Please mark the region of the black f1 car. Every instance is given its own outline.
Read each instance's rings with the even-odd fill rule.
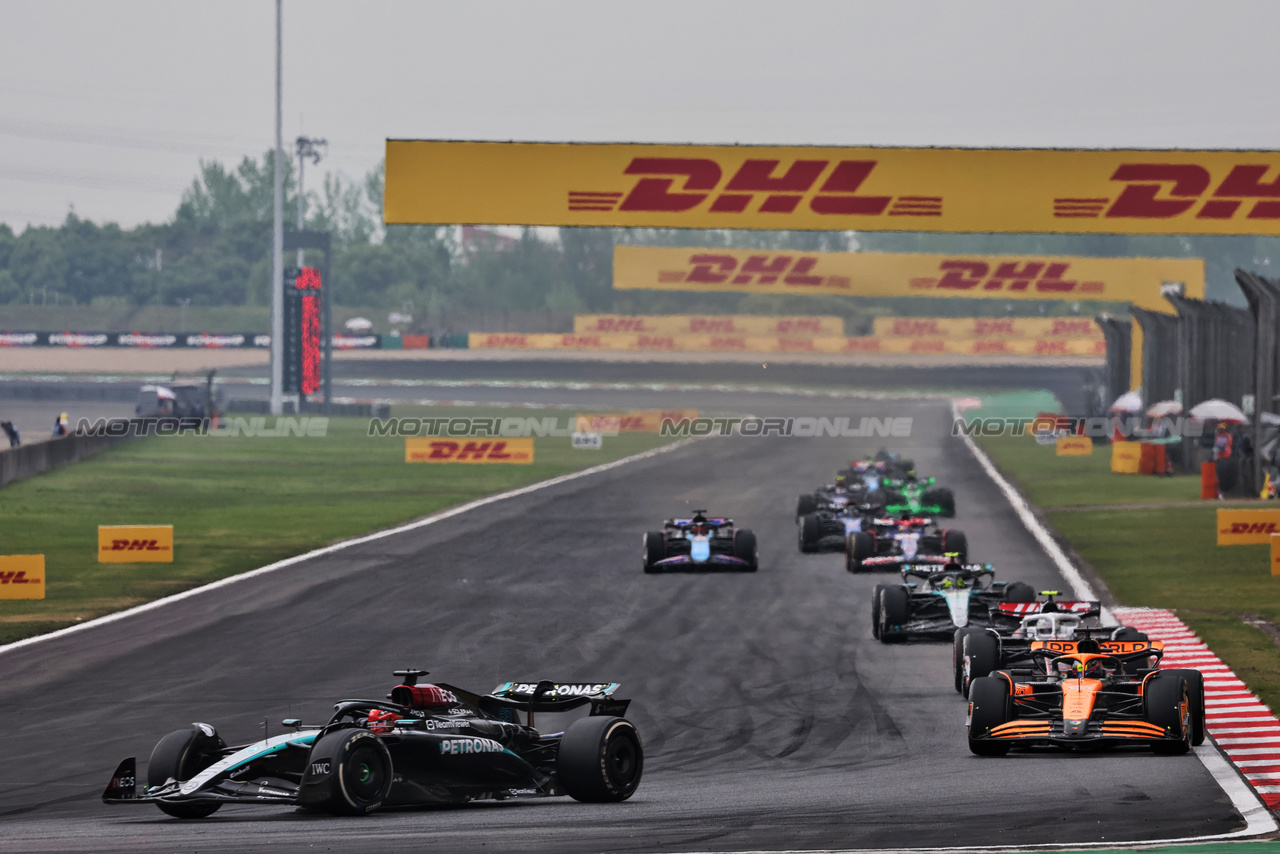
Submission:
[[[868,528],[873,522],[875,508],[871,505],[848,500],[841,496],[824,507],[800,517],[797,533],[799,550],[803,553],[845,551],[850,535]]]
[[[1046,640],[1103,639],[1146,639],[1144,635],[1129,627],[1104,627],[1100,626],[1101,602],[1057,600],[1058,591],[1040,591],[1047,599],[1040,601],[1002,601],[993,613],[991,627],[966,627],[956,629],[953,640],[953,666],[956,690],[967,696],[971,680],[1002,668],[1031,666],[1031,650],[1033,642]],[[1024,591],[1011,584],[1015,596]]]
[[[664,523],[664,531],[646,532],[643,542],[643,568],[645,573],[702,569],[755,572],[758,568],[758,553],[755,535],[748,529],[735,529],[733,519],[708,517],[705,510],[696,510],[691,518],[668,519]]]
[[[1054,640],[1033,642],[1031,652],[1034,668],[1027,670],[1001,670],[973,681],[970,692],[968,743],[973,754],[999,757],[1015,747],[1052,745],[1073,748],[1125,745],[1148,746],[1157,753],[1178,754],[1204,742],[1205,714],[1203,679],[1200,671],[1187,669],[1157,670],[1164,646],[1151,640],[1102,642],[1086,639],[1075,641]]]
[[[392,689],[387,701],[357,699],[340,701],[326,725],[307,727],[294,718],[283,721],[292,732],[229,748],[210,724],[198,723],[163,737],[153,750],[146,770],[148,783],[139,793],[135,758],[121,762],[101,798],[110,804],[154,804],[163,812],[179,818],[205,818],[225,803],[283,804],[343,815],[364,815],[384,806],[460,804],[473,800],[566,795],[583,802],[619,802],[633,795],[641,779],[643,751],[637,729],[624,716],[630,701],[611,698],[618,684],[505,683],[484,696],[444,684],[420,685],[424,670],[395,671],[404,681]],[[535,714],[567,710],[590,705],[590,715],[572,722],[565,731],[546,735],[533,728]]]
[[[930,517],[910,517],[904,518],[882,517],[868,519],[859,531],[849,532],[846,548],[846,569],[853,573],[867,570],[898,569],[908,565],[928,564],[943,565],[968,563],[967,537],[962,530],[939,528]]]
[[[1020,583],[1009,584],[995,581],[992,564],[961,564],[955,561],[942,564],[916,564],[904,566],[902,572],[903,583],[898,585],[876,585],[872,605],[872,635],[886,643],[912,638],[939,639],[952,638],[956,629],[969,626],[986,628],[996,624],[1001,604],[1018,599],[1034,599],[1034,590],[1028,585]]]

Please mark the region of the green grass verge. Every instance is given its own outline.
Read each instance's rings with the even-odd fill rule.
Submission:
[[[1222,502],[1199,501],[1199,479],[1193,476],[1163,477],[1112,474],[1109,445],[1096,445],[1094,454],[1083,457],[1057,457],[1052,446],[1038,446],[1031,437],[985,437],[977,440],[999,468],[1044,515],[1048,521],[1096,571],[1121,605],[1173,609],[1272,709],[1280,709],[1280,651],[1267,633],[1242,621],[1242,615],[1254,614],[1280,625],[1280,579],[1270,576],[1268,546],[1216,546],[1216,510]]]
[[[653,434],[631,433],[605,438],[602,450],[575,450],[567,437],[535,439],[535,461],[530,465],[405,464],[403,438],[367,437],[367,419],[332,419],[326,437],[153,437],[103,451],[88,460],[11,484],[0,491],[0,548],[6,554],[45,554],[47,587],[45,600],[0,600],[0,644],[43,633],[253,569],[346,538],[403,523],[455,505],[647,450],[672,441]],[[174,563],[97,563],[97,525],[172,524],[176,533]],[[572,412],[451,407],[436,410],[397,408],[397,415],[554,416],[561,423]]]

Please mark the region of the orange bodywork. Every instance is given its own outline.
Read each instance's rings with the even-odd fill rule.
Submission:
[[[1063,718],[1067,721],[1076,721],[1087,720],[1092,713],[1097,692],[1103,686],[1100,680],[1080,678],[1065,681],[1062,686],[1063,700]]]

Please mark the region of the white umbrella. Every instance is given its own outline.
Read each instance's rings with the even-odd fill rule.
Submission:
[[[1155,403],[1147,409],[1146,416],[1154,418],[1180,414],[1184,411],[1181,403],[1175,400],[1166,400]]]
[[[1212,421],[1222,421],[1240,423],[1247,423],[1249,420],[1239,408],[1228,402],[1220,399],[1211,399],[1198,404],[1190,410],[1191,417],[1199,420]]]
[[[371,330],[374,324],[368,319],[361,317],[356,317],[348,320],[344,323],[344,327],[348,330],[354,332]]]
[[[1141,412],[1143,407],[1140,394],[1136,391],[1129,391],[1117,398],[1110,407],[1110,411],[1115,412]]]

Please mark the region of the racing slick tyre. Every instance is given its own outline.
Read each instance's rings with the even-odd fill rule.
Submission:
[[[951,529],[941,531],[941,546],[943,554],[955,553],[959,563],[964,564],[968,563],[967,537],[963,531]]]
[[[390,753],[378,736],[368,730],[348,728],[330,732],[319,739],[312,747],[298,795],[298,804],[304,808],[319,809],[334,815],[365,815],[379,809],[391,790],[394,774]]]
[[[900,639],[900,632],[894,631],[889,627],[900,626],[908,621],[910,612],[908,591],[905,587],[897,586],[885,586],[880,589],[879,602],[879,639],[883,644]]]
[[[1153,742],[1152,748],[1155,753],[1165,755],[1177,755],[1189,752],[1194,735],[1193,715],[1187,682],[1180,673],[1173,672],[1160,672],[1153,675],[1144,685],[1144,703],[1146,720],[1164,729],[1178,741]]]
[[[964,678],[964,641],[966,636],[980,630],[969,627],[957,628],[953,636],[953,662],[954,686],[956,691],[963,694],[966,689]]]
[[[990,676],[974,679],[970,689],[970,720],[968,732],[968,741],[971,752],[980,756],[1005,756],[1011,747],[1007,742],[989,741],[978,738],[987,734],[992,728],[1009,721],[1009,683],[1004,679]]]
[[[816,551],[821,534],[821,518],[816,514],[810,513],[801,518],[798,534],[799,540],[799,550],[803,553],[811,553]]]
[[[758,570],[758,554],[757,541],[753,532],[748,529],[736,529],[733,535],[733,544],[734,556],[748,562],[747,571],[754,572]]]
[[[874,536],[868,532],[859,531],[851,534],[846,542],[846,570],[852,573],[863,570],[862,561],[874,555],[876,550],[876,541]]]
[[[1204,681],[1202,672],[1192,669],[1172,669],[1163,671],[1160,674],[1176,674],[1182,676],[1187,684],[1192,730],[1191,746],[1197,746],[1203,744],[1205,737],[1205,714]]]
[[[147,771],[148,787],[163,785],[170,779],[185,782],[216,762],[226,745],[213,729],[207,725],[194,725],[189,728],[172,732],[161,739],[151,753]],[[223,804],[219,802],[166,803],[157,802],[156,806],[163,812],[173,817],[186,819],[208,817]]]
[[[817,502],[816,497],[812,494],[803,494],[798,497],[796,509],[796,518],[797,522],[801,517],[817,511]]]
[[[955,517],[955,500],[952,491],[947,488],[933,488],[925,491],[922,500],[925,505],[937,505],[940,510],[939,515],[948,518]]]
[[[603,716],[591,716],[574,721],[565,732],[560,742],[556,763],[557,780],[571,798],[585,802],[620,802],[630,797],[638,787],[643,769],[643,750],[637,730],[631,722],[623,718]]]
[[[1036,601],[1036,594],[1034,588],[1028,584],[1021,582],[1012,582],[1005,588],[1003,596],[1004,600],[1008,602],[1021,603],[1030,603]]]
[[[962,652],[962,693],[968,696],[975,679],[989,675],[1000,667],[999,642],[996,637],[985,631],[978,630],[965,637]]]
[[[882,584],[878,584],[874,587],[872,602],[872,632],[873,638],[880,639],[880,624],[881,598],[882,592],[886,586]]]
[[[664,532],[648,532],[644,535],[643,546],[643,567],[645,573],[654,573],[660,570],[653,565],[666,558],[666,541]]]

